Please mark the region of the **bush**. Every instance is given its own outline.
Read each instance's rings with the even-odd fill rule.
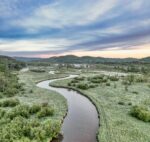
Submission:
[[[125,103],[121,101],[119,101],[118,104],[121,105],[125,105]]]
[[[126,79],[131,85],[135,80],[135,76],[131,74],[132,75],[128,75],[126,78]]]
[[[147,82],[149,80],[146,78],[141,76],[137,76],[139,77],[136,77],[135,81],[139,83]]]
[[[131,92],[134,94],[138,94],[138,92],[136,91]]]
[[[72,80],[71,83],[78,83],[80,81],[76,80]]]
[[[32,105],[34,106],[30,107],[30,111],[29,109],[30,114],[34,114],[40,111],[41,109],[41,105]]]
[[[90,83],[89,88],[94,88],[98,86],[99,85],[91,84]]]
[[[120,79],[116,76],[109,76],[110,81],[118,81]]]
[[[44,102],[40,105],[43,107],[47,107],[48,106],[48,102]]]
[[[29,92],[29,93],[33,93],[33,92],[32,88]]]
[[[35,119],[29,120],[24,118],[20,116],[15,118],[14,119],[1,127],[0,128],[0,141],[3,142],[32,142],[30,141],[38,142],[42,142],[47,140],[48,138],[50,142],[53,139],[51,138],[56,138],[59,132],[60,132],[61,124],[59,121],[54,121],[49,120],[43,123],[39,123],[39,120]]]
[[[41,109],[37,114],[38,118],[47,117],[48,116],[52,116],[54,113],[54,109],[50,107],[42,107]]]
[[[143,121],[146,122],[150,122],[150,112],[146,107],[142,106],[133,106],[131,109],[130,114],[138,119]]]
[[[0,101],[0,106],[3,107],[14,107],[18,105],[20,104],[18,103],[20,103],[18,99],[9,99],[5,100],[1,102]]]
[[[46,72],[44,69],[30,69],[31,72],[41,73]]]
[[[5,90],[4,94],[8,97],[12,97],[16,95],[14,94],[16,94],[20,91],[19,90],[15,88],[11,88],[9,87]]]
[[[85,78],[86,77],[75,77],[74,80],[83,81]]]
[[[84,90],[88,89],[89,88],[87,84],[79,84],[78,83],[77,88]]]
[[[130,102],[127,104],[130,106],[133,104]]]
[[[18,116],[21,116],[25,118],[29,118],[30,114],[30,112],[29,114],[30,110],[29,106],[25,105],[19,105],[17,106],[7,113],[6,112],[6,117],[11,118],[9,119],[13,119]]]
[[[107,81],[106,86],[109,86],[112,85],[108,82]]]
[[[69,82],[68,85],[69,86],[73,85]]]
[[[0,109],[0,119],[4,116],[6,112],[4,110]]]
[[[107,78],[106,80],[102,74],[101,76],[99,76],[89,77],[88,80],[89,81],[93,83],[100,83],[107,82]]]

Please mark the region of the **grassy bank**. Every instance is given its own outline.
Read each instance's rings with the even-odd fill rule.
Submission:
[[[149,74],[146,77],[134,74],[134,76],[131,75],[123,77],[121,76],[115,76],[117,75],[111,77],[106,75],[102,76],[98,73],[94,76],[93,73],[89,74],[84,73],[84,77],[80,77],[76,79],[71,79],[60,81],[54,82],[53,85],[58,86],[62,86],[72,88],[78,90],[88,96],[96,106],[100,114],[100,127],[98,133],[98,138],[100,142],[150,142],[150,137],[149,133],[150,129],[150,123],[142,120],[148,120],[150,107],[150,98],[149,94],[150,90],[149,83]],[[144,114],[141,119],[132,115],[131,112],[135,106],[140,106],[144,107],[148,111],[140,110],[139,115]]]
[[[1,124],[0,133],[0,142],[46,142],[50,141],[58,135],[60,131],[63,119],[67,111],[67,104],[65,99],[60,95],[56,92],[36,87],[36,83],[43,80],[67,76],[63,74],[50,75],[47,70],[44,72],[34,72],[30,71],[24,72],[19,72],[17,71],[14,75],[14,72],[9,71],[9,75],[8,77],[1,72],[1,75],[3,75],[2,81],[6,81],[10,85],[6,87],[2,85],[0,90],[5,90],[1,93],[0,106],[0,126]]]

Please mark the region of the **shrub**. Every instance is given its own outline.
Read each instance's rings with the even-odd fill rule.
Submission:
[[[130,102],[127,104],[130,106],[133,104]]]
[[[90,84],[89,87],[90,88],[94,88],[98,86],[94,84]]]
[[[15,88],[11,88],[9,87],[5,90],[4,94],[8,97],[12,97],[16,95],[14,94],[17,94],[19,91]]]
[[[54,109],[50,107],[42,107],[41,109],[37,114],[38,118],[47,117],[48,116],[52,116],[54,113]]]
[[[104,78],[104,76],[96,76],[92,77],[89,77],[88,80],[89,81],[93,83],[98,83],[107,82],[107,79]]]
[[[34,106],[30,107],[30,111],[29,109],[30,114],[34,114],[40,111],[41,109],[41,105],[32,105]]]
[[[32,88],[29,92],[29,93],[33,93],[33,92]]]
[[[69,86],[73,85],[69,82],[68,85]]]
[[[4,116],[6,112],[4,110],[0,109],[0,119]]]
[[[1,102],[0,101],[0,106],[3,107],[14,107],[18,105],[19,105],[19,100],[17,99],[8,99],[6,100],[5,100]]]
[[[136,91],[131,92],[134,94],[138,94],[138,92]]]
[[[48,102],[44,102],[40,105],[43,107],[47,107],[48,106]]]
[[[73,83],[78,83],[79,81],[74,79],[70,82]]]
[[[91,82],[94,83],[101,83],[103,81],[99,79],[91,79]]]
[[[131,109],[130,114],[138,119],[143,121],[146,122],[150,122],[150,112],[146,107],[142,106],[133,106]]]
[[[88,89],[89,88],[87,84],[79,84],[78,83],[77,88],[84,90]]]
[[[109,76],[110,81],[118,81],[120,79],[116,76]]]
[[[135,76],[131,74],[132,75],[128,75],[126,79],[128,81],[129,81],[130,84],[134,82],[135,80]]]
[[[125,103],[121,101],[119,101],[118,104],[121,105],[125,105]]]
[[[108,82],[107,81],[106,86],[109,86],[112,85]]]
[[[139,77],[136,77],[135,81],[139,83],[147,82],[149,80],[146,78],[141,76],[137,76]]]
[[[84,77],[75,77],[74,79],[80,81],[82,81],[86,78]]]
[[[41,73],[46,72],[44,69],[30,69],[31,72]]]
[[[6,117],[11,118],[9,119],[13,119],[18,116],[21,116],[25,118],[29,118],[30,114],[29,116],[30,112],[29,114],[30,110],[29,106],[25,105],[19,105],[17,106],[7,113],[6,112]]]
[[[53,139],[51,138],[56,138],[59,132],[60,132],[61,124],[59,121],[55,121],[47,120],[47,121],[43,123],[39,123],[39,120],[35,119],[29,120],[30,119],[26,119],[20,116],[18,116],[11,121],[1,127],[0,128],[0,141],[3,142],[23,142],[32,142],[30,141],[38,142],[42,142],[47,140],[48,138],[50,142]]]

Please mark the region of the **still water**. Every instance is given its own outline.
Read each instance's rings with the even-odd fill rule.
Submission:
[[[62,88],[57,88],[49,86],[50,83],[54,81],[66,79],[75,77],[77,75],[70,75],[69,77],[58,79],[43,81],[37,84],[38,87],[47,89],[55,91],[59,93],[64,96],[67,100],[68,106],[68,113],[63,123],[62,130],[63,135],[64,137],[62,142],[96,142],[96,135],[98,128],[98,115],[95,107],[87,98],[75,91]]]

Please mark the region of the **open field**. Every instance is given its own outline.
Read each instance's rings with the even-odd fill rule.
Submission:
[[[98,136],[100,142],[150,142],[150,136],[149,134],[150,130],[150,116],[147,120],[149,122],[145,122],[134,117],[130,113],[134,105],[141,106],[145,106],[150,112],[150,86],[149,88],[150,81],[150,77],[148,74],[144,76],[133,73],[127,77],[117,76],[116,75],[112,78],[106,74],[102,77],[106,78],[102,80],[98,80],[99,75],[101,79],[102,73],[97,72],[94,76],[92,72],[81,74],[79,78],[71,80],[71,79],[60,81],[55,82],[51,85],[57,86],[61,86],[69,88],[72,88],[81,92],[86,96],[90,98],[96,106],[99,112],[100,116],[100,126]],[[133,75],[135,80],[131,80]],[[129,84],[125,84],[129,81]],[[113,79],[116,77],[118,79]]]
[[[29,70],[25,70],[18,72],[19,71],[12,72],[11,78],[9,82],[8,82],[11,86],[4,89],[5,93],[1,93],[0,106],[0,122],[1,126],[0,131],[0,142],[17,142],[15,141],[24,142],[28,142],[32,141],[37,142],[43,142],[50,141],[57,136],[60,132],[61,127],[63,119],[67,112],[67,105],[66,100],[62,96],[55,92],[43,89],[36,87],[36,83],[42,80],[60,77],[64,77],[64,74],[57,74],[57,76],[48,74],[48,71],[40,73],[28,71]],[[20,87],[20,90],[14,87],[15,91],[12,95],[13,88],[10,87],[15,85]],[[0,76],[4,78],[5,80],[7,76]],[[17,79],[17,75],[19,79],[19,84],[16,78]],[[10,89],[10,92],[6,91]],[[12,94],[10,97],[10,93]],[[3,73],[0,74],[3,75]]]

